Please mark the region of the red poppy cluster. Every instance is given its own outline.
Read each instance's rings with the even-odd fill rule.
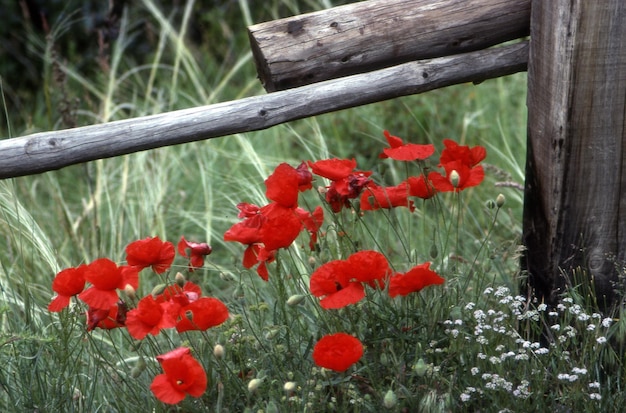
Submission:
[[[125,248],[127,265],[119,265],[107,258],[100,258],[88,264],[62,270],[53,278],[52,289],[57,294],[51,301],[47,309],[53,312],[60,312],[69,305],[72,297],[76,297],[87,306],[86,316],[87,330],[125,327],[134,339],[141,340],[150,335],[158,335],[163,329],[174,328],[180,333],[191,330],[204,330],[221,324],[229,318],[229,312],[224,303],[213,297],[203,297],[199,286],[183,279],[155,289],[152,293],[140,299],[132,310],[119,294],[121,289],[130,297],[134,296],[139,286],[139,273],[146,268],[150,268],[157,274],[162,274],[170,269],[175,257],[175,248],[171,242],[164,242],[156,236],[132,242]],[[178,403],[188,394],[197,398],[203,393],[207,384],[206,374],[197,360],[190,355],[189,349],[181,348],[157,357],[165,373],[156,377],[151,388],[158,399],[166,403]],[[182,236],[177,247],[180,256],[188,259],[189,272],[203,266],[205,257],[213,251],[206,243],[189,242]]]
[[[339,213],[345,208],[367,211],[403,207],[415,211],[415,198],[428,199],[440,192],[457,192],[479,184],[484,179],[484,171],[480,163],[486,156],[485,148],[463,146],[451,140],[444,140],[445,149],[441,153],[438,166],[446,172],[430,171],[411,176],[394,186],[378,185],[373,178],[373,172],[359,170],[355,159],[330,159],[302,162],[297,168],[282,162],[265,181],[267,204],[262,206],[242,202],[237,205],[239,220],[224,233],[224,241],[238,242],[244,245],[243,267],[255,268],[261,278],[267,282],[269,275],[268,264],[274,261],[278,251],[293,244],[303,231],[309,234],[309,247],[314,250],[324,219],[322,206],[309,211],[299,205],[300,193],[313,189],[313,175],[324,178],[329,184],[320,190],[328,207],[333,213]],[[228,309],[219,299],[203,296],[199,286],[182,278],[154,289],[152,293],[136,301],[134,297],[139,285],[139,273],[148,267],[157,274],[166,273],[171,267],[177,253],[186,260],[189,272],[204,265],[204,258],[213,251],[209,244],[191,242],[182,237],[175,248],[172,243],[153,237],[133,242],[126,247],[126,265],[119,265],[107,258],[100,258],[90,263],[60,271],[51,284],[56,295],[47,307],[54,312],[63,311],[75,296],[87,306],[87,330],[125,327],[134,339],[140,340],[170,328],[182,333],[191,330],[204,330],[219,325],[229,318]],[[366,296],[366,291],[375,290],[386,292],[392,298],[418,292],[427,286],[443,284],[444,279],[431,269],[428,262],[413,267],[403,273],[393,271],[384,254],[371,250],[361,250],[347,257],[322,264],[310,276],[310,290],[324,309],[338,309],[357,303]],[[207,376],[200,362],[193,357],[189,348],[181,347],[156,357],[163,370],[152,382],[151,390],[160,401],[171,404],[179,403],[188,395],[199,397],[206,391]],[[312,356],[315,364],[341,373],[360,360],[363,354],[363,344],[354,336],[341,332],[322,337],[314,347]],[[423,162],[434,154],[435,146],[408,143],[384,130],[388,145],[378,157],[400,161],[417,161],[423,171],[428,170]],[[134,304],[132,308],[120,297],[119,290],[124,290]]]
[[[312,175],[304,161],[296,168],[284,163],[280,164],[265,181],[267,198],[272,202],[262,207],[247,203],[240,203],[236,206],[240,210],[238,217],[243,219],[225,232],[223,240],[238,242],[247,246],[244,253],[243,262],[244,267],[251,268],[258,264],[257,272],[263,280],[268,281],[268,272],[266,264],[274,260],[276,251],[281,248],[287,248],[293,243],[303,229],[309,231],[311,247],[316,243],[318,231],[323,221],[323,210],[319,206],[310,212],[298,206],[298,193],[312,188]]]

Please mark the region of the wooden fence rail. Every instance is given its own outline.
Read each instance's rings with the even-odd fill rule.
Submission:
[[[0,179],[40,173],[91,160],[113,157],[149,149],[201,140],[244,132],[264,129],[293,120],[435,89],[464,82],[476,82],[527,70],[528,42],[452,56],[408,63],[376,71],[323,82],[286,91],[205,106],[138,118],[51,132],[46,132],[0,141]]]

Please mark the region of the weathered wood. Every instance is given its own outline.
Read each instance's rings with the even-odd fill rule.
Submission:
[[[409,61],[445,56],[483,49],[510,40],[529,35],[530,0],[371,0],[255,25],[249,28],[250,41],[260,79],[267,91],[282,90],[316,82],[379,69]]]
[[[46,132],[0,141],[0,179],[38,173],[92,160],[117,156],[154,148],[201,140],[243,132],[265,129],[284,122],[406,95],[415,94],[455,84],[498,77],[526,70],[528,51],[527,41],[518,44],[448,57],[408,63],[377,71],[328,81],[291,90],[233,101],[139,118],[52,132]]]
[[[529,57],[528,146],[524,213],[524,242],[527,248],[525,263],[531,286],[551,302],[572,278],[573,271],[583,272],[588,278],[584,283],[595,287],[598,302],[603,308],[611,301],[619,265],[626,263],[626,48],[626,3],[622,0],[589,1],[585,0],[535,1],[532,5],[531,30],[531,52]]]

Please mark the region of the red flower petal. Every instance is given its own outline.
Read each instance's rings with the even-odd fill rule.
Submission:
[[[430,285],[438,285],[443,284],[445,280],[429,268],[430,263],[425,263],[414,267],[406,273],[398,273],[391,277],[389,281],[389,295],[394,298],[398,295],[406,296],[410,293],[417,292]]]
[[[406,181],[396,186],[384,187],[373,184],[368,185],[361,195],[360,201],[362,210],[374,210],[382,208],[388,209],[402,206],[407,207],[413,212],[415,208],[413,202],[408,199],[409,193],[409,186]]]
[[[148,295],[140,300],[136,308],[129,311],[127,315],[126,326],[131,336],[136,339],[140,340],[146,337],[148,334],[155,335],[159,334],[161,329],[174,327],[176,323],[174,316],[172,313],[174,311],[170,302],[158,302],[152,295]]]
[[[409,187],[409,192],[410,196],[418,197],[424,199],[428,199],[434,196],[437,192],[432,182],[426,180],[424,176],[422,175],[416,177],[409,177],[406,182],[408,183]]]
[[[70,297],[81,293],[85,287],[85,281],[84,272],[87,267],[85,264],[78,267],[65,269],[59,272],[55,277],[52,283],[52,290],[59,294],[48,304],[48,310],[52,312],[58,312],[67,307],[70,301]]]
[[[209,297],[203,297],[181,309],[181,318],[176,325],[176,328],[179,333],[190,330],[204,330],[221,324],[228,319],[229,313],[227,308],[223,302],[218,299]]]
[[[151,390],[159,400],[165,403],[174,404],[183,400],[186,394],[196,397],[200,397],[205,391],[208,383],[206,374],[200,363],[192,356],[188,348],[182,347],[156,357],[164,370],[164,374],[156,376],[151,385]]]
[[[362,357],[363,353],[363,345],[358,339],[345,333],[336,333],[331,335],[327,335],[321,338],[316,344],[312,354],[314,361],[318,366],[329,369],[341,372],[345,371]]]
[[[163,242],[157,237],[151,238],[149,237],[142,240],[135,241],[131,243],[126,247],[127,261],[128,265],[137,267],[141,269],[148,267],[152,267],[153,271],[160,274],[169,269],[175,257],[175,250],[172,242]]]
[[[313,174],[324,177],[333,181],[337,181],[345,178],[353,172],[356,167],[357,163],[355,159],[347,160],[349,159],[344,159],[330,158],[332,159],[322,160],[314,162],[309,161],[308,164],[311,168]]]
[[[446,163],[458,161],[471,168],[475,166],[480,162],[486,158],[486,151],[484,147],[480,146],[476,146],[472,148],[468,146],[462,146],[450,139],[444,139],[443,142],[445,147],[440,157],[440,165],[445,165]]]
[[[285,163],[281,163],[265,181],[267,198],[285,207],[292,208],[297,206],[300,178],[296,169]]]
[[[391,158],[395,160],[404,161],[424,160],[431,156],[435,151],[434,145],[430,144],[423,145],[410,143],[405,144],[401,138],[391,135],[388,131],[384,131],[384,134],[391,148],[385,148],[379,156],[381,158]]]

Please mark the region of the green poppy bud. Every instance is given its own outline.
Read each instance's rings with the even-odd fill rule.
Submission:
[[[496,204],[498,208],[501,208],[505,203],[506,199],[504,195],[503,194],[499,194],[496,199]]]
[[[300,304],[304,301],[306,297],[305,295],[297,294],[298,295],[293,295],[289,297],[287,301],[287,305],[292,306],[296,306]]]
[[[450,173],[449,179],[454,188],[458,188],[460,181],[460,177],[459,173],[455,170],[452,170]]]
[[[397,396],[391,389],[386,392],[386,393],[383,399],[383,404],[385,408],[390,409],[394,408],[397,404],[398,400]]]

